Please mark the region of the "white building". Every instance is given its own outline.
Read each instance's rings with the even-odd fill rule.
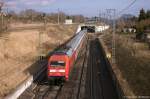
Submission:
[[[65,24],[72,24],[73,23],[72,19],[66,19],[65,22]]]
[[[101,32],[105,30],[109,29],[109,25],[103,25],[101,26],[96,26],[96,32]]]
[[[135,33],[136,31],[136,29],[132,28],[124,28],[123,31],[125,33]]]

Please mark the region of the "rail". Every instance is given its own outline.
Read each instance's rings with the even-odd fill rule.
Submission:
[[[85,54],[82,66],[81,71],[80,77],[79,80],[80,78],[79,82],[77,94],[76,99],[80,99],[81,93],[80,95],[82,81],[84,70],[86,63],[87,60],[86,59],[88,55],[88,53],[89,52],[85,52]],[[87,39],[86,50],[87,51],[88,51],[88,38],[85,39]]]

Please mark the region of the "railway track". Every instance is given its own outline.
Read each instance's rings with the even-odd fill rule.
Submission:
[[[77,89],[77,94],[75,98],[76,99],[83,99],[84,98],[85,88],[86,79],[84,78],[86,78],[87,66],[87,58],[89,55],[89,38],[87,38],[88,40],[87,41],[86,50],[83,63],[82,66],[80,75],[79,82]]]
[[[40,85],[42,86],[38,86],[38,87],[35,93],[37,94],[35,96],[34,99],[57,99],[58,96],[61,90],[62,86],[63,85],[58,86],[54,86],[44,85]]]
[[[101,49],[100,46],[99,40],[94,37],[91,37],[89,48],[89,54],[90,58],[89,56],[88,61],[87,75],[86,82],[87,82],[86,86],[85,99],[118,99],[115,87],[114,87],[112,79],[108,69],[106,65],[106,60],[105,60]]]
[[[47,80],[46,75],[41,75],[41,77],[39,77],[39,79],[30,86],[19,98],[20,99],[57,99],[58,96],[60,91],[61,91],[62,86],[64,85],[60,84],[62,85],[49,85],[48,81]],[[43,74],[45,74],[44,72]]]

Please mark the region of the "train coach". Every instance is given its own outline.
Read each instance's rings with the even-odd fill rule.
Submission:
[[[66,47],[61,48],[53,53],[50,57],[48,61],[47,74],[49,82],[50,81],[57,79],[60,79],[66,81],[69,79],[69,76],[73,68],[73,66],[78,57],[81,50],[86,44],[85,43],[87,39],[87,31],[85,30],[83,30],[79,32],[64,46]]]

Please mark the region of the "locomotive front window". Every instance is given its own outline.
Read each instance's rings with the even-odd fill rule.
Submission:
[[[63,61],[51,61],[50,64],[52,66],[65,66],[65,62]]]

